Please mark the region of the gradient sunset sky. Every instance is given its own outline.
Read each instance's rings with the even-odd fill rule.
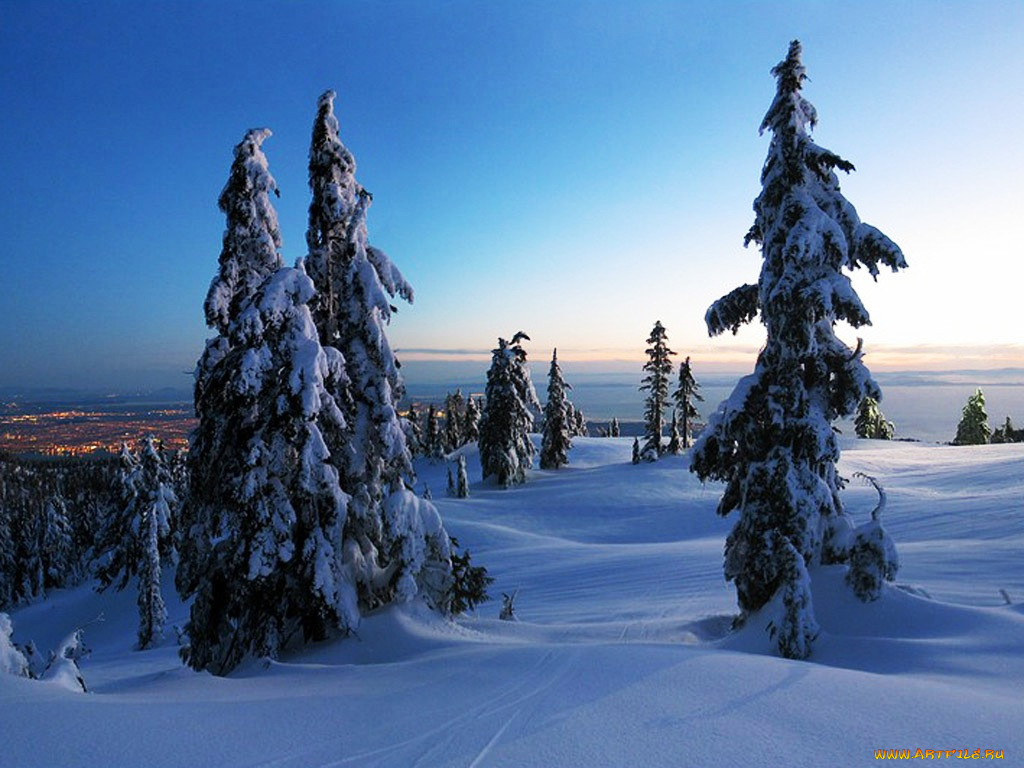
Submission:
[[[275,134],[263,145],[282,194],[277,202],[287,263],[304,255],[307,145],[319,93],[334,88],[342,139],[357,158],[359,181],[375,194],[369,220],[370,240],[389,253],[416,288],[415,305],[402,306],[389,335],[403,360],[486,360],[497,336],[527,330],[532,358],[546,359],[555,345],[565,365],[639,365],[650,327],[661,319],[674,349],[708,369],[749,371],[764,334],[759,324],[735,337],[708,340],[702,317],[712,300],[759,275],[760,254],[742,246],[769,141],[757,131],[776,87],[769,71],[800,38],[810,79],[803,91],[819,112],[815,141],[856,164],[842,188],[861,216],[901,245],[911,268],[873,283],[861,269],[853,278],[875,326],[861,331],[873,370],[1024,367],[1020,309],[1024,272],[1020,220],[1024,199],[1024,2],[1013,1],[597,2],[43,2],[0,0],[0,232],[4,234],[0,296],[0,387],[185,387],[206,335],[201,304],[216,267],[224,221],[215,204],[230,167],[232,149],[249,127],[268,126]],[[851,346],[859,333],[840,332]]]

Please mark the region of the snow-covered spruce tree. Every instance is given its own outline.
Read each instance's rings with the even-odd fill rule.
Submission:
[[[13,603],[15,591],[14,587],[15,563],[15,546],[11,524],[13,516],[12,512],[8,507],[6,498],[0,498],[0,609],[5,608]]]
[[[866,439],[892,440],[894,436],[894,426],[892,422],[886,420],[879,407],[877,400],[869,396],[865,396],[859,404],[854,424],[856,437]]]
[[[97,536],[97,548],[98,558],[96,572],[101,591],[113,585],[119,590],[123,589],[131,579],[139,574],[148,544],[147,519],[151,514],[158,534],[159,549],[157,554],[164,559],[174,559],[175,551],[172,530],[179,503],[174,488],[174,480],[161,452],[151,436],[142,440],[138,456],[123,443],[118,462],[119,468],[113,484],[112,493],[117,500],[116,506],[107,517]]]
[[[566,396],[567,385],[564,380],[557,359],[557,348],[553,353],[548,378],[547,400],[544,409],[540,465],[541,469],[556,469],[568,464],[568,453],[571,448],[571,438],[574,431],[573,426],[568,422],[570,405]]]
[[[855,328],[869,323],[869,317],[843,270],[864,266],[874,278],[882,265],[895,271],[906,266],[901,250],[877,229],[861,223],[852,205],[842,196],[834,169],[853,170],[853,165],[812,142],[807,130],[816,123],[816,111],[800,94],[805,75],[799,42],[792,42],[786,59],[771,70],[778,83],[777,94],[761,126],[774,134],[762,173],[762,191],[754,204],[756,219],[745,240],[760,245],[763,261],[759,284],[741,286],[712,305],[705,318],[711,335],[737,329],[759,314],[768,334],[752,374],[744,378],[712,417],[693,450],[691,469],[701,477],[726,483],[717,511],[724,516],[737,509],[740,515],[725,543],[725,578],[734,582],[743,616],[762,608],[781,589],[786,611],[774,621],[779,651],[788,656],[805,657],[816,630],[805,566],[847,560],[850,525],[838,495],[843,483],[835,468],[840,452],[830,422],[853,413],[863,396],[879,397],[879,389],[863,363],[861,349],[851,350],[833,333],[836,321],[844,320]]]
[[[477,442],[479,438],[479,423],[481,411],[478,401],[471,396],[467,398],[465,414],[463,422],[463,438],[465,443]]]
[[[619,422],[617,418],[613,417],[610,423],[609,428],[609,437],[620,437],[620,426]]]
[[[425,455],[423,440],[423,433],[419,419],[414,410],[410,409],[407,416],[400,417],[402,426],[406,440],[406,444],[413,458]]]
[[[459,388],[455,393],[447,393],[445,403],[445,417],[444,440],[446,453],[453,451],[465,443],[463,435],[465,400]]]
[[[632,446],[631,459],[631,463],[635,465],[639,464],[641,460],[641,453],[640,448],[639,439],[635,437]]]
[[[469,495],[469,484],[466,460],[464,453],[458,454],[457,464],[458,466],[456,484],[456,498],[467,498]]]
[[[132,578],[137,578],[139,619],[138,641],[140,649],[145,649],[160,639],[166,614],[160,583],[162,561],[173,560],[175,554],[172,536],[172,524],[178,508],[178,499],[173,489],[174,480],[151,436],[142,441],[140,455],[136,456],[123,443],[113,492],[119,503],[110,512],[97,536],[98,560],[96,570],[100,592],[114,584],[117,590],[124,589]]]
[[[210,403],[220,406],[216,397],[207,397],[207,383],[214,370],[230,349],[229,330],[231,323],[265,280],[283,265],[279,252],[281,237],[276,214],[269,195],[278,193],[276,183],[269,171],[262,144],[272,133],[267,129],[251,129],[234,149],[234,158],[227,181],[219,197],[218,205],[226,218],[218,271],[211,282],[204,306],[207,323],[217,334],[209,340],[195,370],[194,399],[196,415],[201,424],[208,417],[201,409]],[[203,543],[213,540],[220,529],[220,509],[190,503],[191,492],[184,496],[178,528],[180,557],[176,577],[179,592],[200,578],[207,558]],[[196,470],[197,455],[191,450],[185,460],[189,476]]]
[[[975,394],[970,396],[962,411],[962,417],[957,427],[957,432],[952,445],[976,445],[988,443],[991,435],[991,429],[988,423],[988,417],[986,412],[984,395],[981,389],[977,389]]]
[[[431,459],[437,460],[443,457],[445,453],[443,442],[443,436],[438,418],[437,411],[434,405],[430,404],[425,416],[424,441],[424,455]]]
[[[588,437],[588,426],[585,414],[580,408],[576,407],[570,403],[573,410],[573,419],[571,433],[572,437]],[[567,387],[571,388],[567,383]]]
[[[648,393],[645,402],[644,425],[644,443],[641,450],[642,460],[650,462],[656,461],[663,451],[661,440],[664,424],[664,411],[669,398],[669,382],[674,366],[669,356],[677,354],[668,348],[666,329],[657,320],[647,341],[648,347],[646,351],[648,359],[643,368],[646,373],[639,389]]]
[[[410,492],[415,480],[412,459],[396,407],[405,389],[385,330],[395,309],[389,301],[397,296],[411,303],[414,291],[388,256],[368,243],[366,216],[372,197],[355,179],[355,159],[339,139],[339,127],[333,111],[334,91],[322,94],[314,121],[309,159],[309,184],[312,194],[307,232],[308,270],[317,292],[311,308],[322,346],[335,348],[341,353],[347,377],[336,377],[328,385],[336,401],[345,411],[344,429],[325,424],[325,437],[332,463],[340,473],[342,487],[350,496],[344,530],[346,567],[356,573],[361,605],[368,608],[420,594],[437,609],[445,609],[452,580],[449,541],[436,509]]]
[[[64,587],[73,580],[69,577],[74,564],[74,550],[71,526],[68,516],[67,504],[59,491],[55,490],[45,503],[43,521],[43,535],[40,548],[44,575],[43,590]]]
[[[679,427],[679,421],[677,415],[677,409],[673,409],[672,419],[670,424],[669,431],[670,439],[667,447],[666,452],[673,455],[677,455],[682,453],[684,449],[682,436]]]
[[[506,487],[525,482],[526,470],[531,466],[534,449],[529,437],[534,418],[533,413],[541,408],[527,368],[527,355],[520,342],[530,338],[520,331],[515,334],[510,342],[499,337],[498,347],[492,350],[492,362],[487,374],[484,407],[480,422],[479,449],[483,480],[494,477],[499,486]]]
[[[699,415],[695,402],[703,402],[704,398],[699,392],[700,385],[696,381],[693,375],[689,355],[684,361],[680,363],[678,385],[672,396],[675,403],[679,419],[679,428],[683,448],[689,448],[693,433],[693,422]]]
[[[133,535],[132,526],[138,501],[139,491],[135,485],[140,480],[139,459],[126,443],[122,443],[118,459],[118,467],[113,480],[111,494],[114,500],[114,506],[103,521],[96,540],[96,576],[100,583],[99,587],[101,591],[117,581],[116,589],[121,590],[138,571],[137,538]]]
[[[487,588],[494,580],[482,566],[472,566],[470,553],[468,549],[460,553],[458,540],[452,536],[452,563],[455,582],[450,609],[452,615],[458,615],[473,609],[478,604],[488,599]]]
[[[1024,441],[1024,430],[1015,430],[1012,420],[1010,416],[1006,416],[1005,421],[1003,426],[993,431],[991,438],[991,443],[1014,443]]]
[[[139,615],[138,639],[139,649],[145,649],[160,640],[167,615],[161,589],[161,562],[175,557],[172,540],[173,523],[178,505],[178,499],[173,489],[174,483],[170,468],[165,463],[162,455],[157,449],[151,436],[143,441],[139,466],[140,480],[135,484],[139,491],[136,501],[136,512],[130,526],[136,539],[138,570],[138,603]]]
[[[190,535],[200,539],[192,548],[203,560],[178,573],[182,598],[195,597],[187,629],[191,643],[184,654],[190,666],[224,675],[247,657],[276,657],[299,632],[305,640],[322,639],[332,630],[353,628],[359,617],[354,579],[342,566],[341,547],[347,497],[339,487],[337,471],[330,465],[321,425],[342,429],[345,420],[331,394],[331,384],[343,375],[341,357],[335,349],[322,348],[307,306],[315,290],[301,266],[279,269],[262,286],[230,326],[230,352],[214,367],[197,409],[203,416],[192,437],[190,501],[197,523]]]

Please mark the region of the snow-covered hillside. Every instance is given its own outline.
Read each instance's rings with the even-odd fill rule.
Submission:
[[[366,618],[354,638],[312,647],[279,663],[251,665],[224,679],[193,672],[179,664],[173,633],[155,650],[135,651],[135,592],[95,594],[85,586],[11,613],[15,640],[49,649],[79,625],[94,653],[81,664],[90,694],[74,693],[59,685],[0,675],[0,766],[276,766],[690,766],[875,764],[877,749],[929,750],[954,759],[957,750],[1003,750],[1005,764],[1024,765],[1024,569],[1024,445],[957,447],[846,441],[840,469],[847,478],[856,470],[877,477],[889,494],[884,523],[897,542],[902,565],[897,584],[876,603],[862,605],[844,587],[841,566],[812,571],[815,610],[823,631],[806,663],[777,658],[763,629],[770,616],[755,616],[741,631],[729,632],[735,593],[721,578],[722,546],[730,522],[714,515],[720,488],[702,485],[687,470],[687,457],[668,457],[654,464],[630,465],[631,439],[576,439],[567,469],[532,472],[526,485],[507,490],[481,486],[475,449],[469,449],[470,499],[441,498],[447,469],[441,464],[418,466],[451,532],[496,579],[491,595],[516,591],[517,622],[498,621],[499,598],[451,625],[414,604]],[[875,490],[853,481],[845,493],[847,509],[862,522],[876,502]],[[169,598],[169,625],[185,623],[186,608]],[[166,573],[165,596],[174,594]]]

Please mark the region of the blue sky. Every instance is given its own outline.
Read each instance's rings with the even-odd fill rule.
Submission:
[[[406,361],[483,360],[497,337],[523,329],[532,335],[531,356],[545,359],[556,345],[565,366],[628,367],[641,361],[645,338],[656,319],[666,324],[672,346],[712,370],[749,370],[762,337],[758,326],[733,338],[707,340],[702,315],[710,302],[742,282],[756,281],[760,254],[742,247],[769,139],[756,131],[775,89],[769,70],[799,37],[810,79],[804,92],[819,110],[816,140],[858,166],[842,187],[861,215],[901,244],[911,269],[855,282],[876,325],[862,332],[874,368],[1024,366],[1017,299],[1024,281],[1021,239],[1016,236],[1024,161],[1024,2],[549,2],[0,2],[0,229],[4,234],[0,311],[0,386],[184,387],[206,336],[201,303],[215,268],[224,221],[215,204],[230,164],[232,147],[251,126],[275,131],[264,147],[282,192],[278,205],[286,262],[303,255],[306,212],[306,152],[318,94],[333,87],[344,141],[357,158],[360,182],[374,193],[369,236],[401,266],[418,293],[392,324],[391,339]]]

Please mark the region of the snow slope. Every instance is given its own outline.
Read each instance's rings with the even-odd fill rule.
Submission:
[[[842,471],[871,473],[885,486],[890,502],[883,521],[896,540],[903,566],[898,581],[876,604],[860,604],[845,588],[840,567],[812,570],[817,616],[823,630],[807,663],[777,658],[763,629],[770,616],[755,616],[739,631],[729,632],[735,597],[721,577],[722,545],[731,522],[714,515],[719,489],[701,486],[686,469],[686,456],[638,466],[629,464],[631,439],[576,439],[567,469],[532,472],[527,485],[506,490],[481,485],[475,448],[467,449],[472,483],[470,499],[444,499],[445,465],[419,465],[450,530],[496,578],[491,595],[517,590],[518,623],[497,621],[498,598],[452,625],[414,604],[364,619],[356,638],[316,645],[275,664],[251,664],[225,680],[192,672],[178,664],[173,635],[153,651],[135,652],[135,595],[72,590],[12,613],[15,639],[49,648],[86,621],[85,641],[94,651],[81,665],[91,693],[77,694],[53,684],[0,675],[0,766],[676,766],[876,764],[875,749],[1003,751],[1005,765],[1024,765],[1024,571],[1019,567],[1024,539],[1024,445],[953,447],[858,441],[845,442]],[[845,492],[847,506],[861,522],[875,505],[875,490],[855,482]],[[167,581],[169,624],[183,623],[186,613]]]

